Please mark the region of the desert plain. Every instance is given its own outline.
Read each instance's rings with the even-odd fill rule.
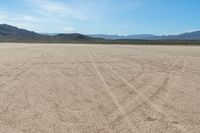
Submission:
[[[70,44],[16,44],[2,43],[0,46],[0,133],[200,133],[200,47],[194,46],[153,46],[121,45]]]

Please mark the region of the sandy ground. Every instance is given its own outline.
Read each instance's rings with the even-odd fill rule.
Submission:
[[[180,133],[200,133],[200,47],[180,46],[140,46],[104,45],[50,44],[0,44],[0,133]]]

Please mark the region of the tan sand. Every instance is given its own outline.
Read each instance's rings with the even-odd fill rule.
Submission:
[[[76,44],[11,44],[5,43],[0,45],[0,133],[180,133],[200,133],[200,47],[191,46],[139,46]]]

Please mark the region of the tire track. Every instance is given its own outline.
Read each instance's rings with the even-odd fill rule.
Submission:
[[[11,83],[19,79],[20,75],[21,76],[27,71],[33,67],[36,63],[33,63],[27,67],[20,72],[14,76],[14,78],[8,81],[7,82]],[[1,89],[7,87],[5,86],[9,83],[5,83],[0,86]],[[39,52],[38,55],[39,55],[43,52]]]
[[[26,72],[32,68],[35,64],[36,63],[33,63],[27,67],[20,72],[16,75],[10,80],[6,82],[0,86],[0,92],[1,92],[7,95],[7,100],[8,102],[11,96],[12,98],[17,94],[21,92],[16,92],[17,90],[12,93],[12,94],[9,92],[1,90],[3,89],[10,85],[14,82],[20,79],[21,76]],[[42,52],[38,53],[38,55],[42,54],[40,53]],[[9,105],[12,103],[7,104]],[[12,101],[11,99],[10,103]]]
[[[6,91],[0,91],[7,95],[7,100],[8,102],[6,108],[8,109],[14,99],[15,96],[19,93],[23,92],[24,96],[25,99],[27,104],[26,107],[14,106],[15,108],[20,109],[26,110],[31,112],[33,115],[29,117],[20,119],[19,120],[15,120],[11,123],[7,124],[9,123],[5,124],[8,126],[15,126],[20,123],[23,123],[24,121],[31,120],[31,119],[35,121],[36,123],[37,119],[38,113],[36,113],[32,110],[30,109],[31,107],[31,105],[28,99],[28,95],[27,90],[23,90],[19,91],[20,90],[16,90],[12,93],[10,93]],[[20,72],[16,75],[15,75],[13,79],[10,80],[6,83],[0,87],[1,89],[6,88],[8,83],[9,83],[9,85],[14,82],[20,79],[23,74],[32,68],[35,64],[36,63],[33,63],[27,67]],[[42,53],[40,52],[37,54],[39,55]]]
[[[90,94],[91,89],[90,91],[89,87],[90,88],[87,83],[87,81],[85,77],[86,76],[82,76],[81,74],[81,71],[79,67],[79,63],[75,57],[74,60],[74,61],[77,66],[78,76],[79,74],[80,79],[84,84],[85,87],[83,88],[86,88],[87,92],[87,96],[88,94],[90,98],[95,105],[99,105],[98,104],[96,100],[93,96],[93,95]],[[107,128],[109,133],[111,133],[113,132],[109,129],[111,128]],[[91,61],[90,63],[92,63]],[[98,128],[97,130],[99,130]]]
[[[111,67],[107,64],[103,62],[105,61],[97,55],[97,54],[93,52],[94,57],[95,56],[104,63],[105,66],[111,70],[109,71],[111,71],[117,76],[125,83],[131,88],[142,98],[148,103],[157,111],[162,114],[166,117],[170,119],[171,120],[169,120],[171,124],[174,120],[174,118],[170,116],[171,114],[170,115],[164,111],[150,99],[144,95],[144,94],[139,91],[131,84],[123,77]],[[179,125],[175,124],[175,128],[176,127],[181,131],[185,133],[188,133],[187,129],[184,129],[186,128],[182,125]]]
[[[133,59],[131,60],[133,61],[141,66],[141,69],[139,73],[138,73],[132,78],[127,81],[132,82],[134,81],[143,74],[144,74],[145,68],[144,64],[137,60]],[[126,85],[125,83],[121,83],[120,85],[116,86],[115,87],[115,88],[122,87]],[[118,59],[119,58],[111,57],[114,59]],[[124,63],[124,61],[119,61],[122,63]],[[134,63],[130,63],[130,65],[132,64]],[[128,61],[128,60],[127,59],[127,61]],[[106,62],[105,61],[105,63],[106,63]]]
[[[164,90],[166,85],[167,85],[169,81],[169,77],[167,75],[165,79],[163,80],[165,81],[161,81],[164,83],[161,84],[153,95],[148,98],[151,99],[151,100],[155,98],[157,94],[158,96],[162,91],[163,90]],[[137,74],[139,75],[135,77],[137,77],[141,75],[141,73],[144,73],[144,65],[142,63],[138,63],[143,67],[143,71],[140,71],[142,72]],[[177,62],[177,58],[172,65],[168,65],[171,67],[169,68],[173,68],[175,63]],[[125,83],[123,83],[119,86],[116,87],[122,87],[127,84]],[[141,104],[146,104],[146,102],[142,102]],[[130,83],[131,80],[126,80]],[[114,59],[119,59],[117,58],[111,57]],[[141,92],[143,93],[147,92],[145,91]],[[137,80],[135,79],[133,78],[133,80]],[[137,106],[141,106],[143,105],[139,105]],[[133,112],[128,113],[130,114]],[[114,88],[116,88],[115,86]],[[133,110],[135,110],[134,108]]]
[[[169,75],[169,77],[175,75],[177,73],[181,73],[182,74],[177,76],[179,77],[174,80],[179,81],[180,81],[182,77],[182,76],[185,72],[186,71],[188,70],[186,68],[185,70],[187,63],[187,58],[183,56],[182,55],[183,60],[183,64],[181,70],[180,68],[178,72],[177,71],[175,72],[171,75]],[[174,110],[180,113],[187,114],[200,114],[200,111],[187,111],[181,110],[173,106],[174,105],[165,104],[164,106],[168,108],[169,109]],[[169,95],[171,93],[168,93],[168,94],[164,99],[164,100],[161,102],[166,103],[166,101],[170,95]],[[175,86],[177,82],[173,82],[175,83],[175,85],[173,84]]]
[[[130,128],[132,133],[137,132],[138,132],[137,130],[137,126],[136,128],[134,124],[134,128],[133,130],[133,126],[128,117],[129,116],[125,116],[126,112],[125,111],[121,105],[120,105],[112,91],[110,89],[103,76],[99,70],[92,57],[90,51],[88,51],[88,56],[90,59],[92,63],[92,64],[96,71],[99,77],[99,78],[103,83],[111,98],[114,103],[117,107],[120,112],[121,115],[126,117],[124,117],[125,122],[127,123]]]

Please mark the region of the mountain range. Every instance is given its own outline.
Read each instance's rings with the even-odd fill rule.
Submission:
[[[164,35],[160,36],[149,34],[139,34],[131,35],[123,36],[117,35],[113,35],[97,34],[91,34],[90,36],[92,37],[101,38],[114,40],[119,39],[134,39],[149,40],[200,40],[200,31],[193,31],[195,32],[190,32],[177,35]]]
[[[180,41],[184,40],[191,41],[200,41],[200,31],[191,32],[185,33],[178,35],[167,35],[159,36],[148,34],[140,34],[124,36],[114,35],[94,34],[89,35],[85,35],[77,33],[65,34],[44,34],[38,33],[24,29],[21,29],[17,27],[5,24],[0,24],[0,42],[39,42],[44,43],[42,42],[55,43],[105,43],[133,43],[137,43],[140,41],[141,43],[146,42],[160,42],[168,40],[168,42],[171,41]]]
[[[118,39],[150,39],[156,37],[155,35],[147,34],[141,34],[129,35],[125,36],[121,35],[112,35],[98,34],[91,34],[88,36],[99,38],[109,39],[113,40]]]
[[[23,29],[17,28],[17,27],[5,24],[0,24],[0,42],[47,42],[58,43],[75,42],[86,42],[91,41],[91,42],[100,40],[104,40],[102,39],[100,39],[92,37],[77,33],[65,34],[60,34],[48,35],[37,33],[36,32]]]

